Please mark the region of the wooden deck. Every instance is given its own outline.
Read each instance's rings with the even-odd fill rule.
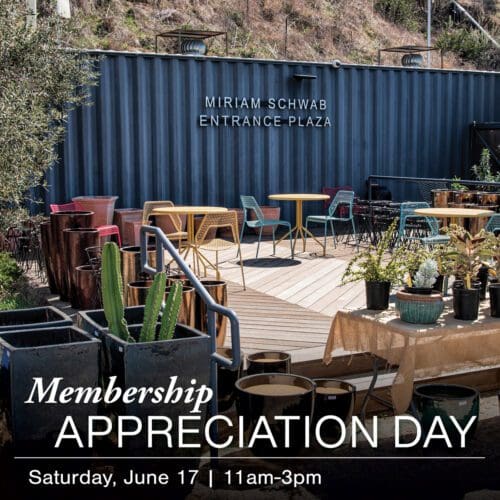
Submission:
[[[219,256],[221,276],[229,283],[228,294],[229,305],[237,314],[240,320],[240,334],[242,349],[246,354],[259,350],[283,350],[291,353],[293,362],[322,358],[323,352],[332,318],[339,308],[354,308],[363,307],[365,303],[364,287],[362,283],[339,286],[342,274],[347,264],[347,260],[354,252],[354,248],[342,244],[334,252],[333,245],[330,239],[326,257],[322,256],[318,245],[309,240],[305,253],[298,254],[293,261],[290,257],[290,247],[284,242],[277,246],[276,256],[272,256],[272,242],[261,243],[259,259],[255,259],[256,242],[244,243],[242,247],[247,290],[243,291],[241,273],[236,256],[236,250],[221,251]],[[207,253],[209,258],[214,256]]]

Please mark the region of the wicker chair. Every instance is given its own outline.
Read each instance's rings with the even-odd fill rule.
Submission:
[[[238,250],[239,262],[241,270],[244,291],[246,289],[243,265],[241,253],[240,242],[238,234],[238,219],[236,211],[226,211],[228,212],[213,214],[207,214],[202,221],[195,236],[195,243],[199,250],[210,251],[214,251],[216,255],[215,268],[217,279],[220,279],[219,264],[218,253],[222,250],[226,250],[236,246]],[[233,241],[228,240],[215,237],[213,238],[207,238],[211,229],[225,228],[226,227],[230,228],[232,233]],[[206,274],[206,263],[202,260]]]

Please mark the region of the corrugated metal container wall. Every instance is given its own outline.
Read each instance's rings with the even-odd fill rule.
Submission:
[[[500,119],[500,74],[349,66],[336,69],[329,65],[319,64],[109,53],[100,64],[101,80],[94,92],[94,105],[76,110],[69,117],[61,164],[48,174],[47,202],[61,202],[81,194],[118,194],[120,207],[140,207],[145,200],[170,199],[179,204],[210,204],[239,207],[239,194],[252,194],[264,205],[270,193],[299,192],[319,192],[323,186],[352,185],[360,195],[364,195],[366,178],[370,174],[433,177],[467,176],[468,126],[473,120],[484,122]],[[250,114],[313,115],[328,116],[332,121],[332,127],[199,127],[199,114],[223,114]],[[263,100],[273,97],[326,99],[326,111],[205,110],[205,96],[259,97]],[[414,195],[399,184],[390,184],[395,199]],[[317,79],[299,80],[292,78],[295,73],[315,74]],[[291,219],[293,207],[285,202],[283,216]],[[319,205],[307,204],[307,211],[318,210]]]

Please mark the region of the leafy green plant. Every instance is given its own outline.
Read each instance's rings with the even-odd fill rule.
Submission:
[[[89,86],[97,84],[97,73],[92,58],[67,47],[66,41],[77,34],[77,30],[72,20],[63,20],[53,12],[51,1],[38,17],[36,27],[28,26],[26,2],[14,0],[1,0],[0,5],[0,149],[0,230],[12,225],[15,220],[25,216],[23,209],[26,201],[30,201],[32,190],[42,183],[44,174],[57,160],[57,145],[63,138],[65,131],[64,124],[70,110],[76,106],[89,102]]]
[[[450,51],[455,53],[462,58],[468,61],[476,62],[480,61],[484,54],[489,48],[490,41],[481,33],[477,30],[462,27],[456,28],[451,24],[441,34],[438,38],[435,45],[444,51]]]
[[[484,230],[474,236],[462,227],[455,224],[451,224],[446,232],[450,237],[450,247],[447,257],[450,261],[452,266],[454,276],[458,279],[462,279],[467,289],[472,289],[472,278],[476,275],[484,260],[491,256],[491,252],[486,243],[487,236]]]
[[[410,31],[416,31],[420,26],[422,19],[421,15],[418,12],[415,7],[415,2],[411,0],[378,0],[375,5],[377,10],[388,19],[393,22],[402,25]]]
[[[9,253],[5,252],[0,252],[0,298],[4,298],[11,293],[14,285],[19,279],[22,275],[22,271],[18,266],[15,260]]]
[[[460,177],[456,176],[455,175],[452,179],[454,182],[451,183],[451,189],[459,191],[468,191],[468,187],[467,186],[460,183],[461,179]]]
[[[342,277],[341,284],[364,280],[368,282],[379,282],[388,281],[394,284],[401,283],[404,277],[405,267],[404,257],[407,249],[403,246],[398,247],[390,254],[391,242],[395,239],[398,220],[397,217],[391,224],[381,240],[376,247],[372,245],[366,250],[361,251],[352,258],[347,267]]]
[[[500,280],[500,234],[496,236],[493,233],[489,232],[486,234],[485,249],[489,261],[488,265],[490,268],[490,274]]]
[[[482,152],[481,152],[479,164],[476,164],[472,166],[471,170],[474,176],[478,180],[488,182],[500,182],[500,172],[493,173],[491,169],[491,157],[490,152],[488,148],[483,148]],[[489,186],[481,186],[481,189],[489,190],[490,189],[496,190],[496,188],[492,188]]]
[[[118,246],[113,242],[109,242],[104,245],[102,253],[102,269],[101,274],[103,307],[110,332],[129,342],[135,342],[129,332],[127,323],[124,316],[123,293],[123,284],[121,272],[121,260]],[[162,304],[166,286],[166,274],[162,272],[156,274],[147,296],[145,308],[144,319],[139,338],[139,342],[150,342],[157,339],[157,323]],[[169,295],[162,318],[158,340],[167,340],[173,337],[182,299],[182,282],[176,282]]]

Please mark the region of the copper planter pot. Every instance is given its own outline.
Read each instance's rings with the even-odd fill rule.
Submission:
[[[227,285],[225,281],[207,280],[202,280],[203,285],[216,303],[227,307]],[[208,333],[207,307],[201,298],[196,293],[196,328],[203,332]],[[222,347],[225,341],[227,326],[227,317],[220,314],[216,313],[215,318],[217,337],[217,346]]]
[[[190,286],[183,286],[182,299],[181,307],[179,313],[177,321],[179,323],[195,328],[196,322],[196,293],[194,288]],[[169,292],[171,287],[167,287],[165,295],[165,301],[167,300]]]
[[[476,203],[476,194],[478,194],[474,191],[454,191],[453,194],[453,203],[459,204],[468,203]]]
[[[120,248],[122,260],[122,273],[124,288],[124,302],[126,306],[137,305],[141,304],[132,304],[128,302],[128,296],[129,288],[126,286],[130,283],[140,281],[148,276],[142,270],[140,259],[140,246],[131,246]],[[154,246],[148,247],[148,262],[151,267],[156,267],[156,250]]]
[[[91,247],[96,247],[99,243],[99,234],[97,229],[89,228],[74,228],[63,230],[64,238],[64,244],[66,251],[67,262],[66,277],[68,285],[68,294],[72,305],[79,301],[75,298],[76,268],[89,263],[86,248]]]
[[[500,205],[500,193],[482,192],[478,192],[477,195],[477,203],[482,207],[492,206],[496,206]]]
[[[53,254],[55,250],[52,245],[51,222],[42,222],[40,225],[41,247],[44,259],[47,278],[49,288],[51,293],[55,294],[59,292],[58,291],[55,275],[55,271],[52,254]]]
[[[99,278],[97,273],[91,265],[82,265],[75,268],[75,277],[74,292],[71,304],[75,309],[100,309],[102,306],[102,302],[100,293]]]
[[[127,291],[126,295],[127,297],[127,307],[145,305],[148,292],[153,283],[153,280],[143,280],[139,281],[134,281],[127,284],[125,288]]]
[[[68,265],[67,258],[67,253],[64,242],[63,232],[65,229],[84,228],[91,227],[93,212],[87,211],[63,211],[50,214],[51,230],[51,245],[53,249],[51,252],[54,269],[54,275],[57,289],[60,295],[61,300],[68,300],[69,296],[69,285],[67,279],[67,269]]]
[[[444,189],[436,189],[431,191],[432,195],[433,202],[433,206],[437,208],[447,208],[449,203],[453,201],[453,191]]]

